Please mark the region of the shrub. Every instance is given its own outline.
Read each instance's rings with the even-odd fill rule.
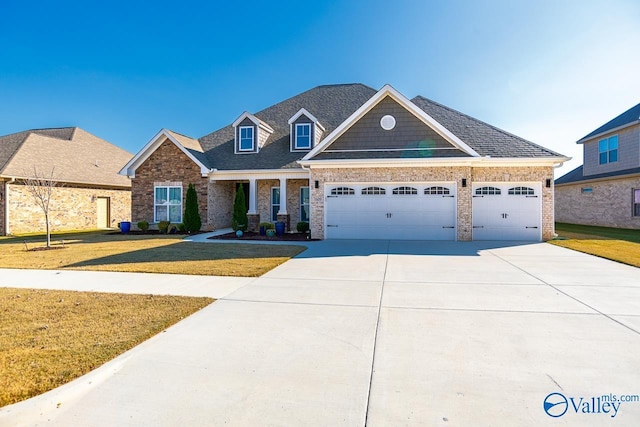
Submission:
[[[179,223],[177,227],[179,232],[184,233],[186,231],[186,227],[184,223]]]
[[[197,193],[194,185],[190,183],[186,194],[185,207],[183,222],[186,231],[190,233],[200,231],[202,225],[201,218],[199,213],[197,197]]]
[[[271,229],[275,229],[275,224],[274,224],[270,222],[263,222],[259,224],[260,227],[264,227],[265,230]]]
[[[239,185],[236,194],[234,204],[232,220],[232,227],[233,231],[241,230],[246,232],[248,222],[243,185]]]
[[[137,226],[141,231],[146,232],[149,228],[149,223],[146,221],[139,221],[138,223],[137,221]]]
[[[298,232],[303,233],[307,233],[305,232],[309,231],[309,223],[304,221],[300,221],[302,222],[298,222],[296,227]]]
[[[178,228],[176,224],[169,224],[167,232],[169,233],[167,234],[175,234],[177,232]]]
[[[170,223],[169,221],[160,221],[158,224],[158,228],[161,233],[166,234],[168,230]]]

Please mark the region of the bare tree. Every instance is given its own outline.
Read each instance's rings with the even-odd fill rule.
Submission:
[[[45,216],[46,230],[46,247],[50,248],[51,244],[49,215],[50,211],[50,204],[53,194],[53,189],[59,185],[59,182],[55,179],[54,168],[52,168],[50,174],[42,173],[37,171],[36,167],[34,167],[32,176],[24,179],[25,186],[34,199],[36,203],[42,210]],[[25,175],[31,175],[30,173]]]

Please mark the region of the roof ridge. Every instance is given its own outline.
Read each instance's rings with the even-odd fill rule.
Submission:
[[[195,138],[179,132],[173,130],[168,128],[164,128],[168,131],[181,136],[187,138],[195,140],[198,140],[198,138]]]
[[[519,140],[533,145],[543,150],[556,155],[561,156],[561,154],[547,148],[531,141],[514,134],[503,129],[497,127],[486,122],[447,106],[420,95],[413,98],[420,98],[428,102],[438,105],[438,106],[448,110],[466,117],[469,119],[487,126],[505,135],[519,139]]]

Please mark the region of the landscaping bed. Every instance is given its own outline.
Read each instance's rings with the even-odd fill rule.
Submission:
[[[284,233],[280,235],[276,235],[272,237],[254,232],[244,232],[242,237],[237,237],[234,231],[226,234],[210,237],[207,239],[220,240],[250,240],[273,241],[317,241],[320,239],[311,239],[309,234],[303,233]]]

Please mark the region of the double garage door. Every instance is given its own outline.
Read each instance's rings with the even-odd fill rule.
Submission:
[[[418,183],[328,184],[325,189],[325,237],[329,239],[386,239],[409,240],[457,240],[456,184],[452,182],[435,182],[431,183]],[[472,192],[473,240],[516,240],[537,241],[541,240],[540,214],[541,210],[541,187],[539,183],[474,183]]]

